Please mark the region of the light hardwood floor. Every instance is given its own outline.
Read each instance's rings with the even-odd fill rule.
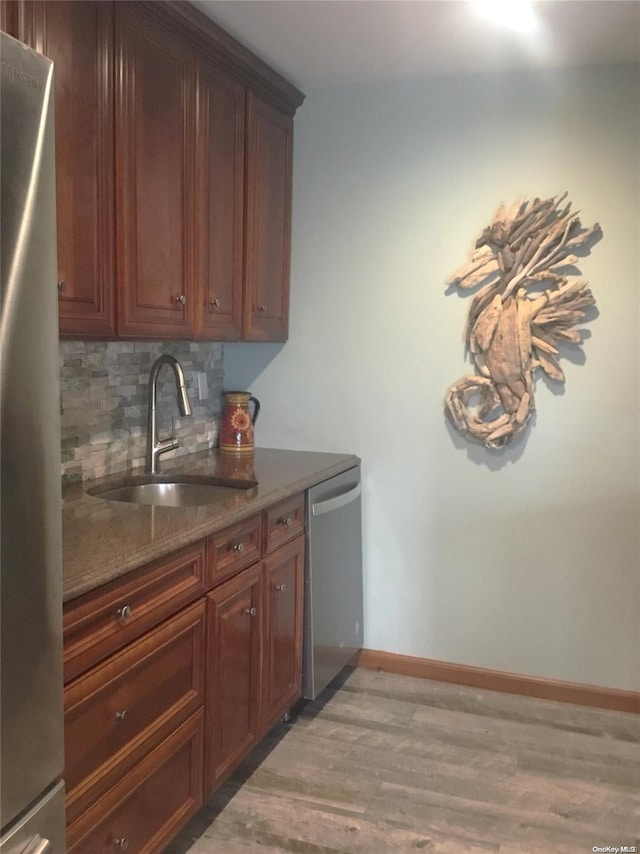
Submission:
[[[291,725],[280,724],[185,829],[166,854],[229,854],[291,852],[298,854],[376,854],[423,851],[432,854],[586,854],[608,846],[640,850],[640,716],[593,709],[366,670],[347,671],[336,689],[303,708]]]

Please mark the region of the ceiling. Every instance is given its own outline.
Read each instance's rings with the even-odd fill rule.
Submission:
[[[469,0],[191,0],[201,10],[304,92],[316,87],[356,82],[393,80],[447,73],[478,73],[536,67],[586,66],[615,62],[640,62],[640,0],[533,0],[536,29],[529,36],[488,22]],[[506,0],[515,5],[519,0]]]

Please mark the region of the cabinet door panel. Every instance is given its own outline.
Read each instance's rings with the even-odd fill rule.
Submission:
[[[294,539],[304,532],[305,520],[305,500],[303,494],[298,494],[284,500],[270,507],[264,511],[263,538],[263,554],[269,554],[290,540]]]
[[[193,146],[195,86],[195,58],[191,48],[156,23],[146,7],[140,11],[128,3],[117,3],[116,8],[116,137],[118,273],[118,330],[124,336],[156,337],[167,335],[186,337],[193,334],[193,200],[195,189]]]
[[[113,86],[113,9],[110,3],[59,0],[55,3],[36,2],[25,4],[22,17],[23,36],[31,45],[54,61],[56,132],[56,188],[60,333],[64,336],[82,335],[111,337],[115,334],[113,293],[114,285],[114,227]]]
[[[206,785],[205,790],[207,796],[218,786],[257,741],[259,713],[262,601],[261,571],[258,565],[249,568],[208,594],[207,641],[208,658],[207,709]]]
[[[247,103],[247,158],[246,267],[244,321],[243,337],[248,340],[285,341],[288,333],[290,242],[291,216],[292,120],[250,94]]]
[[[160,854],[183,824],[194,814],[203,803],[202,781],[203,714],[201,709],[181,725],[67,829],[67,849],[70,854],[111,854],[117,850],[133,852],[137,854]]]
[[[301,662],[303,595],[304,537],[299,537],[265,559],[266,603],[262,716],[262,729],[265,733],[301,694]]]
[[[159,559],[66,604],[63,617],[64,649],[64,677],[66,683],[127,644],[204,593],[204,547],[202,543],[196,543],[168,556]]]
[[[204,602],[200,601],[164,623],[67,686],[65,690],[65,780],[67,791],[67,823],[72,820],[103,792],[125,774],[156,744],[164,738],[184,719],[204,703]]]
[[[240,338],[242,315],[242,278],[244,207],[244,88],[216,69],[201,62],[199,67],[196,145],[197,149],[197,176],[198,198],[196,233],[200,242],[197,248],[198,266],[196,272],[198,286],[197,337],[219,340],[234,340]]]
[[[212,587],[237,572],[260,559],[262,521],[261,516],[257,515],[242,521],[231,527],[210,535],[207,539],[207,586]]]

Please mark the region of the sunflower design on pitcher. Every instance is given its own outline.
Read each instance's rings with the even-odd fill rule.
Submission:
[[[237,430],[241,432],[247,432],[252,426],[251,418],[248,413],[240,408],[238,408],[231,414],[231,425]]]
[[[220,450],[234,452],[250,452],[254,450],[254,437],[253,426],[257,418],[260,407],[259,401],[248,392],[225,392],[225,405],[220,432]],[[253,418],[249,409],[250,403],[254,404]]]

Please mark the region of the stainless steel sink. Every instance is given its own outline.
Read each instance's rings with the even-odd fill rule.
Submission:
[[[201,506],[232,499],[237,496],[246,495],[247,490],[257,485],[255,481],[229,481],[214,478],[206,479],[190,479],[182,478],[173,480],[152,478],[135,477],[113,487],[88,489],[89,494],[107,500],[170,507],[178,507]]]

